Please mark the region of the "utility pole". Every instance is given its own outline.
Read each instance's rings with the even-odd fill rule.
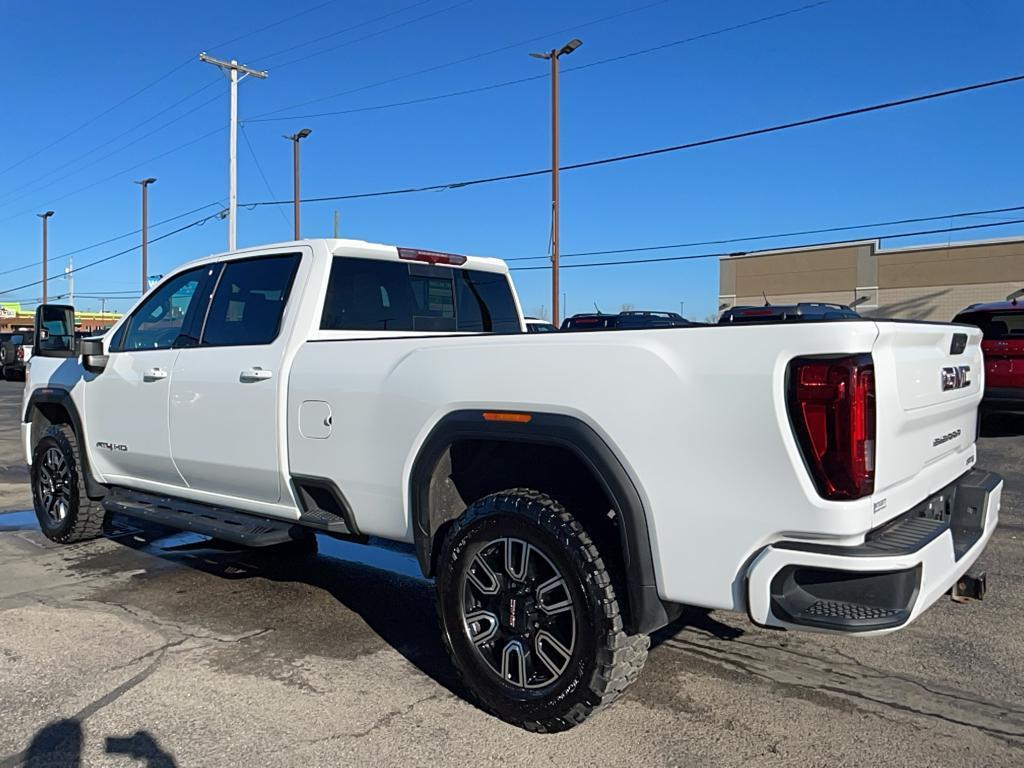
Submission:
[[[47,272],[48,224],[48,219],[54,215],[54,211],[51,210],[37,215],[42,219],[43,228],[42,229],[42,304],[47,303],[48,294],[47,290],[48,280]]]
[[[236,248],[237,192],[237,89],[239,81],[250,75],[259,79],[266,79],[268,72],[255,70],[240,64],[235,60],[226,61],[217,59],[209,56],[204,52],[199,55],[200,61],[212,64],[229,73],[230,81],[230,130],[229,153],[229,202],[228,249],[233,252]],[[238,77],[241,71],[243,77]]]
[[[311,129],[304,128],[292,135],[285,135],[282,137],[291,141],[293,145],[293,168],[294,222],[294,239],[297,240],[301,239],[300,228],[300,182],[299,163],[300,159],[299,144],[300,140],[308,137],[311,133]]]
[[[551,256],[552,268],[552,323],[557,326],[559,322],[559,66],[558,61],[561,56],[570,54],[583,44],[581,40],[573,39],[559,49],[554,49],[546,53],[530,53],[531,57],[551,60],[552,112],[552,252]]]
[[[151,177],[134,182],[141,186],[142,196],[142,228],[141,255],[142,259],[141,266],[142,270],[141,281],[141,291],[143,296],[147,291],[148,281],[148,194],[147,190],[148,186],[157,180]]]
[[[339,212],[336,208],[334,212],[333,223],[334,224],[333,231],[333,235],[336,240],[339,236]]]
[[[680,300],[680,315],[681,317],[685,317],[684,310],[684,301]]]

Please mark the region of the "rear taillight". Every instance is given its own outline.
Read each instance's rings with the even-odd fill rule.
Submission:
[[[24,348],[20,346],[18,346],[16,351],[16,355],[17,359],[22,360],[24,360]]]
[[[790,420],[802,453],[819,493],[825,498],[833,500],[850,500],[870,495],[874,489],[875,445],[876,425],[874,371],[871,355],[858,355],[838,358],[797,358],[789,365],[788,401]]]

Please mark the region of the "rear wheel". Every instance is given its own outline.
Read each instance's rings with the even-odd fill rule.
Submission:
[[[614,701],[638,676],[646,659],[649,642],[647,635],[628,635],[623,629],[618,600],[602,558],[582,526],[555,500],[542,493],[526,489],[513,489],[486,497],[473,504],[454,525],[446,539],[437,574],[438,606],[445,644],[462,679],[484,707],[505,720],[529,730],[545,732],[563,731],[583,721],[597,709]]]
[[[31,483],[34,508],[43,533],[51,540],[65,544],[97,538],[101,535],[106,512],[98,501],[89,499],[86,492],[77,437],[69,426],[57,424],[48,428],[34,450],[31,471]]]

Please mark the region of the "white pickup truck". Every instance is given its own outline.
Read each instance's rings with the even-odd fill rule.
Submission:
[[[641,673],[652,632],[673,620],[682,605],[746,612],[754,623],[771,628],[873,634],[905,627],[943,594],[980,596],[984,578],[968,572],[997,526],[1002,480],[975,467],[978,406],[984,385],[979,330],[965,326],[868,320],[529,334],[503,261],[344,240],[308,240],[221,254],[187,264],[165,278],[102,340],[74,341],[73,308],[48,304],[37,309],[37,340],[25,391],[22,433],[39,523],[52,541],[73,542],[100,535],[108,512],[124,513],[254,547],[309,540],[316,532],[366,542],[369,536],[413,544],[424,575],[434,577],[443,639],[467,687],[489,711],[533,731],[568,729],[617,696]]]

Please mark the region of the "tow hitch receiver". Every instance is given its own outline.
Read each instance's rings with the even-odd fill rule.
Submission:
[[[951,598],[954,602],[963,603],[972,600],[982,600],[986,592],[986,574],[983,572],[979,574],[964,573],[953,586],[950,591]]]

